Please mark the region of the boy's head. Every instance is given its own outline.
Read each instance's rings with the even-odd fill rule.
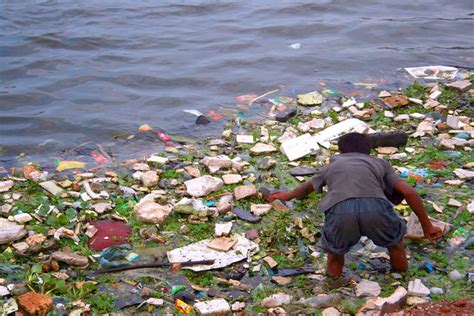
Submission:
[[[342,153],[348,153],[355,152],[365,154],[370,154],[370,142],[367,136],[363,134],[357,133],[349,133],[339,138],[338,143],[339,151]]]

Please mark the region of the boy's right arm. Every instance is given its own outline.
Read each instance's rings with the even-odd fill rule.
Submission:
[[[272,202],[275,200],[279,200],[286,201],[290,200],[294,198],[301,198],[305,197],[314,191],[313,185],[312,185],[311,181],[308,181],[300,185],[293,190],[288,192],[282,191],[278,191],[273,193],[266,199],[268,202]]]
[[[421,198],[415,190],[404,181],[398,181],[395,185],[393,189],[403,195],[408,204],[416,214],[421,224],[424,234],[426,238],[433,242],[437,240],[443,236],[443,233],[440,228],[433,226],[425,211],[425,209]]]

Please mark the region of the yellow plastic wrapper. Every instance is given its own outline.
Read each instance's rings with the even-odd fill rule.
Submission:
[[[181,299],[176,299],[175,305],[177,309],[178,309],[182,312],[186,314],[189,314],[192,310],[192,306],[189,305],[183,301],[179,300]]]
[[[85,168],[85,164],[84,162],[74,161],[61,161],[58,165],[56,169],[56,171],[60,171],[59,172],[66,170],[73,169],[83,169]]]

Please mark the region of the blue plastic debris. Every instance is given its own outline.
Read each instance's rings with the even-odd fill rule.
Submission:
[[[408,177],[409,174],[413,174],[418,175],[424,178],[430,176],[431,174],[429,173],[427,168],[417,168],[419,169],[408,170],[402,171],[400,175],[403,179],[404,178]]]
[[[358,270],[366,270],[366,265],[363,263],[358,263],[356,267],[357,267]]]

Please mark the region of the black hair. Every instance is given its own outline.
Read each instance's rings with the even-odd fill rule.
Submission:
[[[339,138],[338,143],[339,151],[342,153],[348,153],[355,152],[365,154],[370,154],[370,150],[371,148],[369,138],[365,134],[355,133],[349,133]]]

